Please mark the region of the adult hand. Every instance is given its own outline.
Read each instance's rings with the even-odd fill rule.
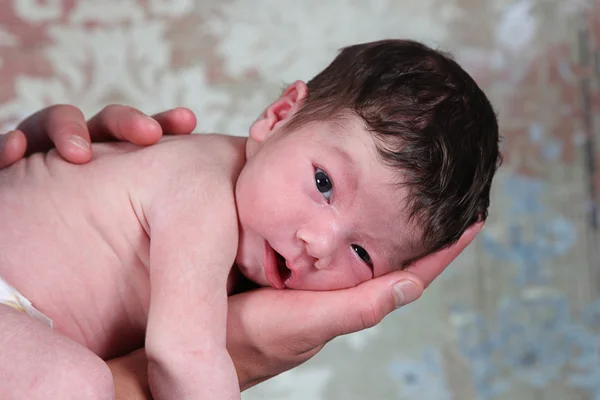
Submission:
[[[240,388],[244,390],[303,363],[318,353],[326,343],[338,336],[373,327],[392,311],[417,299],[423,291],[475,237],[482,228],[483,223],[477,223],[468,229],[457,243],[450,247],[417,261],[404,271],[394,272],[349,289],[326,292],[283,290],[263,288],[235,295],[229,298],[227,337],[227,347],[236,367]],[[151,396],[146,374],[147,362],[144,352],[141,350],[108,362],[114,376],[118,399],[150,400]]]
[[[335,291],[316,292],[263,288],[229,297],[227,346],[236,367],[241,388],[245,389],[297,366],[305,362],[319,352],[327,342],[338,336],[355,332],[377,325],[390,312],[419,298],[423,291],[462,251],[472,241],[482,228],[483,223],[477,223],[469,228],[454,245],[419,260],[405,270],[391,273],[363,283],[353,288]]]
[[[92,154],[90,142],[117,140],[127,141],[140,145],[149,145],[157,142],[165,134],[190,134],[196,126],[196,118],[191,110],[184,108],[178,108],[160,113],[150,117],[130,107],[118,105],[108,106],[86,122],[82,113],[78,108],[68,105],[56,105],[44,109],[32,115],[19,124],[16,130],[4,135],[0,134],[0,169],[8,166],[24,157],[35,152],[45,152],[56,146],[57,150],[65,160],[78,164],[86,163],[91,160]]]

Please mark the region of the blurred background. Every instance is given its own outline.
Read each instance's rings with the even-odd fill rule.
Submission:
[[[50,104],[67,103],[80,106],[89,117],[109,103],[129,104],[149,113],[184,105],[195,111],[199,120],[197,131],[246,135],[250,122],[290,83],[297,79],[308,80],[335,56],[337,49],[345,45],[391,37],[413,38],[452,53],[488,93],[498,112],[503,138],[504,163],[496,178],[489,221],[477,241],[438,279],[418,302],[394,313],[374,329],[336,339],[309,363],[244,393],[244,399],[338,400],[371,399],[469,400],[474,399],[600,399],[600,297],[599,184],[597,139],[600,133],[600,1],[590,0],[327,0],[0,0],[0,126],[6,131],[27,115]]]

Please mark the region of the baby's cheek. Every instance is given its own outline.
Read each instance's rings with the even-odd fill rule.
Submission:
[[[345,289],[356,286],[361,282],[355,274],[348,271],[344,272],[340,271],[323,270],[294,279],[290,280],[290,289],[306,290],[325,291]]]
[[[359,284],[372,279],[372,274],[368,268],[361,268],[361,266],[357,266],[358,263],[350,263],[353,264],[349,266],[347,262],[345,265],[341,267],[338,271],[337,277],[335,280],[338,287],[334,289],[343,289],[357,286]]]
[[[356,280],[356,284],[359,284],[366,281],[373,279],[373,270],[369,267],[367,265],[363,266],[362,265],[359,267],[355,267],[355,271],[354,276]]]

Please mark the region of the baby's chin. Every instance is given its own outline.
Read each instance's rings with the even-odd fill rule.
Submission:
[[[244,278],[252,283],[261,287],[270,287],[270,285],[266,278],[263,267],[254,267],[254,268],[236,264],[235,267]]]

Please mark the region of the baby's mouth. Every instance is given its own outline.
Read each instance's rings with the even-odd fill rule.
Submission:
[[[280,275],[281,281],[285,284],[287,284],[287,282],[291,276],[292,272],[288,267],[287,269],[286,261],[284,257],[279,254],[280,253],[275,252],[276,259],[278,271]]]

